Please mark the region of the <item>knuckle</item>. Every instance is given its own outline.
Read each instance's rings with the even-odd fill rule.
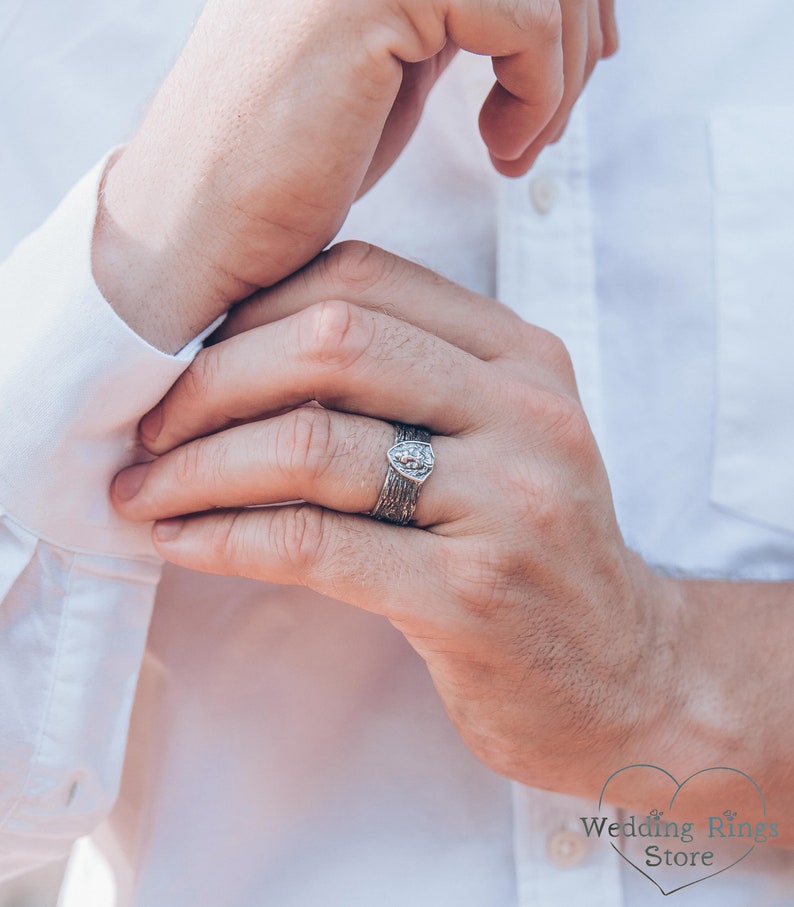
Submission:
[[[236,572],[235,565],[252,561],[251,554],[256,551],[255,527],[243,511],[229,511],[211,522],[208,543],[208,554],[210,562],[219,573],[227,574]]]
[[[466,549],[449,554],[445,570],[452,597],[462,605],[468,615],[492,621],[499,614],[510,597],[514,584],[514,572],[506,562],[505,551],[486,544],[470,544]]]
[[[529,427],[529,433],[522,433],[518,443],[505,450],[499,473],[495,477],[497,499],[506,502],[501,516],[512,530],[507,534],[513,543],[514,557],[509,544],[503,548],[502,569],[520,574],[531,566],[533,556],[543,558],[545,549],[568,544],[572,525],[580,525],[595,488],[600,487],[603,468],[599,450],[585,413],[578,401],[564,393],[535,388],[525,396],[518,420]]]
[[[183,446],[175,452],[174,473],[174,481],[179,485],[189,487],[201,486],[202,488],[215,487],[225,481],[228,456],[227,446],[222,439],[218,438],[211,441],[200,439]]]
[[[314,476],[323,473],[333,459],[334,453],[333,431],[331,415],[327,410],[319,407],[300,407],[283,418],[276,436],[276,450],[286,451],[286,467],[291,474],[308,475]]]
[[[510,18],[517,28],[526,32],[542,32],[548,36],[550,41],[560,39],[562,28],[562,15],[559,0],[500,0],[498,6],[504,15]]]
[[[375,324],[368,312],[350,303],[336,300],[320,303],[305,311],[301,318],[298,343],[301,355],[311,363],[344,370],[355,365],[370,348],[374,337]]]
[[[533,0],[530,8],[532,12],[532,27],[536,29],[540,28],[551,43],[560,43],[562,39],[563,19],[561,6],[559,0]]]
[[[270,536],[269,543],[279,559],[290,567],[298,581],[307,584],[315,566],[322,559],[326,536],[325,528],[326,514],[321,509],[306,505],[283,508],[275,515],[270,525]]]
[[[544,388],[523,389],[523,397],[514,408],[517,423],[529,427],[516,438],[507,438],[500,470],[495,477],[498,497],[505,501],[510,513],[509,524],[530,533],[532,538],[549,540],[555,535],[563,512],[570,517],[569,506],[575,506],[596,470],[600,469],[600,454],[581,403],[567,394]]]
[[[365,292],[390,274],[396,263],[396,258],[389,253],[367,242],[356,240],[348,240],[339,243],[329,249],[325,254],[323,260],[325,277],[330,289],[351,292],[355,294]]]
[[[589,30],[586,57],[587,69],[588,73],[605,54],[605,41],[602,29],[599,27],[595,27]]]
[[[178,486],[190,486],[195,485],[202,472],[203,458],[200,451],[198,443],[191,443],[182,447],[175,453],[174,472],[174,480]]]
[[[502,481],[505,492],[509,497],[512,516],[515,525],[522,527],[524,531],[530,533],[534,541],[540,540],[547,545],[555,537],[561,514],[559,489],[550,476],[531,469],[526,466],[505,470]],[[524,563],[520,567],[524,568],[529,565]],[[525,550],[524,557],[528,556]]]
[[[613,29],[607,29],[602,36],[602,41],[601,58],[606,59],[616,54],[619,48],[619,40],[617,31]]]
[[[500,335],[500,348],[492,358],[503,361],[513,361],[518,364],[524,364],[528,358],[528,354],[535,358],[532,352],[535,333],[538,329],[528,323],[513,311],[506,308],[498,310],[503,316],[504,323]]]
[[[212,347],[200,351],[183,374],[181,379],[183,395],[190,401],[202,401],[206,399],[215,383],[220,370],[217,349]]]
[[[614,5],[613,0],[602,0],[600,7],[600,23],[602,35],[602,58],[607,58],[615,54],[619,48],[619,34],[614,13]]]
[[[532,408],[536,422],[543,427],[544,436],[555,450],[562,450],[575,458],[590,446],[592,436],[587,418],[578,400],[566,394],[548,390],[535,392]]]
[[[558,336],[546,330],[539,328],[533,328],[533,345],[536,357],[545,364],[554,375],[563,380],[565,386],[575,389],[576,383],[572,358],[566,345]]]

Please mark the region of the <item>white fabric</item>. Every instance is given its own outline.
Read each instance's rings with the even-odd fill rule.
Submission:
[[[122,525],[107,504],[107,479],[132,458],[135,420],[174,381],[196,347],[170,358],[140,342],[107,308],[91,280],[89,254],[99,164],[41,229],[12,251],[107,150],[125,139],[188,31],[198,0],[0,0],[0,296],[4,320],[0,345],[0,646],[0,880],[0,903],[45,905],[53,880],[42,878],[37,897],[19,875],[66,854],[73,839],[92,830],[116,801],[94,836],[113,866],[119,906],[208,905],[486,907],[648,904],[658,894],[608,847],[591,843],[578,866],[559,868],[546,845],[560,828],[576,832],[593,805],[511,784],[478,764],[455,735],[420,661],[389,624],[299,589],[165,571],[150,618],[159,569],[143,531]],[[726,5],[715,0],[621,4],[622,51],[599,68],[566,136],[523,180],[503,181],[492,173],[476,132],[476,109],[488,86],[488,64],[471,58],[457,60],[433,96],[423,126],[394,170],[355,208],[343,233],[380,244],[512,304],[523,317],[558,332],[571,348],[583,399],[605,456],[625,537],[654,564],[704,575],[794,580],[792,281],[793,256],[794,12],[788,0]],[[677,904],[794,905],[794,861],[788,854],[761,848],[739,867],[676,896]]]

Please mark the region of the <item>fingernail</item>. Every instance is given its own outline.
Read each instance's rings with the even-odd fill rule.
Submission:
[[[119,473],[116,477],[114,484],[114,493],[117,498],[123,501],[127,501],[133,498],[139,491],[142,486],[149,468],[148,464],[139,464],[126,469]]]
[[[165,542],[171,541],[178,537],[181,532],[184,525],[184,519],[179,518],[175,518],[156,522],[154,529],[154,535],[157,540]]]
[[[140,433],[146,440],[153,441],[158,437],[162,429],[163,419],[163,411],[162,406],[158,405],[147,413],[142,419],[139,425],[139,429]]]

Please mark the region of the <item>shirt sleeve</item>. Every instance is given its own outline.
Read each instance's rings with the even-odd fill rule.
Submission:
[[[0,739],[0,881],[62,857],[75,839],[91,830],[109,810],[117,794],[131,708],[160,567],[150,541],[150,527],[127,524],[116,515],[108,498],[109,481],[118,469],[141,456],[136,444],[136,423],[179,376],[200,346],[200,338],[174,357],[150,347],[119,319],[98,291],[91,274],[91,243],[103,161],[74,188],[51,217],[0,265],[0,308],[4,316],[0,339]]]

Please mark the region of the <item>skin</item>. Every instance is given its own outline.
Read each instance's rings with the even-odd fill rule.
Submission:
[[[202,354],[140,429],[157,461],[122,472],[111,491],[119,511],[133,520],[158,520],[154,539],[164,557],[189,567],[308,586],[391,619],[425,660],[447,710],[472,751],[494,770],[536,786],[597,797],[607,774],[632,762],[656,762],[681,778],[708,765],[733,763],[757,778],[778,818],[794,812],[789,695],[794,672],[787,644],[792,585],[685,582],[658,577],[622,543],[603,466],[579,403],[563,344],[496,305],[387,254],[348,244],[239,310],[225,328],[224,341]],[[496,169],[507,176],[526,172],[544,145],[558,138],[595,62],[618,46],[611,1],[601,0],[278,0],[211,0],[135,137],[106,173],[92,251],[95,278],[110,304],[143,338],[173,352],[236,302],[304,266],[331,240],[351,204],[392,164],[413,131],[427,94],[457,48],[493,57],[497,81],[480,115],[480,129]],[[431,428],[440,465],[423,489],[413,528],[380,525],[365,516],[380,492],[393,419]],[[649,778],[610,789],[613,802],[645,809],[666,791]],[[690,819],[714,811],[714,790],[691,797]],[[743,816],[755,808],[745,791],[718,789]],[[249,510],[245,505],[298,500],[308,503]],[[792,844],[792,831],[782,819],[780,843]]]
[[[301,268],[332,240],[354,200],[369,188],[397,157],[413,131],[430,89],[458,48],[492,57],[496,82],[480,113],[480,130],[497,171],[515,176],[527,170],[545,144],[560,136],[573,105],[597,60],[615,51],[618,43],[611,0],[276,0],[209,0],[184,50],[154,100],[140,129],[105,174],[93,245],[93,269],[99,288],[121,317],[147,341],[173,353],[237,301]]]
[[[525,323],[500,304],[467,291],[418,266],[360,243],[345,243],[322,255],[304,271],[238,309],[223,328],[222,341],[202,352],[161,403],[141,421],[140,436],[156,460],[120,472],[111,491],[118,511],[131,520],[155,520],[154,542],[165,559],[198,570],[305,586],[389,618],[425,661],[447,711],[472,753],[497,772],[531,785],[598,799],[606,777],[634,762],[658,764],[681,780],[707,766],[732,765],[755,777],[782,832],[773,844],[791,846],[794,793],[790,756],[794,736],[790,692],[794,675],[788,644],[793,585],[683,581],[658,576],[621,540],[605,470],[580,403],[568,355],[559,339]],[[432,431],[437,467],[423,487],[412,527],[394,527],[366,517],[380,493],[395,420],[425,426]],[[688,791],[687,818],[699,821],[728,807],[747,817],[759,809],[755,793],[733,776]],[[661,778],[622,776],[610,789],[611,801],[638,811],[663,804],[671,797]]]

